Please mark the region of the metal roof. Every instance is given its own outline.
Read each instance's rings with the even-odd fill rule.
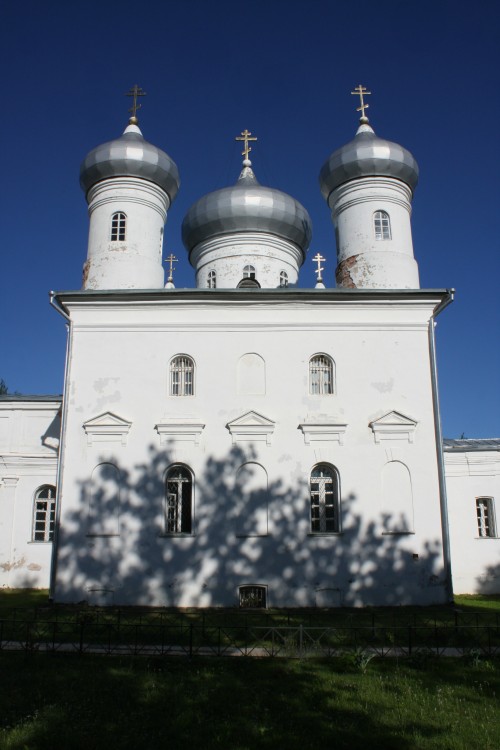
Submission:
[[[443,450],[446,452],[462,452],[485,451],[491,451],[495,450],[500,451],[500,438],[459,439],[453,439],[443,438]]]
[[[0,397],[0,401],[6,401],[27,402],[31,401],[36,402],[62,402],[62,394],[56,395],[35,395],[13,394],[2,394]]]

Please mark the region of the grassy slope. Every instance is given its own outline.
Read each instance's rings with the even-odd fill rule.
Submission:
[[[365,674],[345,659],[337,662],[240,659],[201,660],[116,658],[4,654],[0,658],[0,748],[40,750],[59,748],[149,748],[189,748],[251,750],[258,748],[286,748],[290,750],[321,750],[328,747],[397,750],[469,750],[473,748],[496,750],[500,745],[498,698],[500,694],[500,666],[484,661],[475,666],[456,660],[429,660],[425,665],[399,664],[391,660],[370,663]]]

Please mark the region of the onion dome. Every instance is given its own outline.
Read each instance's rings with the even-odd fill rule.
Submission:
[[[321,170],[319,179],[322,194],[327,202],[331,193],[339,186],[351,180],[362,177],[379,176],[387,176],[400,180],[407,184],[413,192],[418,182],[418,165],[411,153],[401,145],[378,137],[368,123],[368,118],[364,117],[354,139],[339,149],[333,152],[325,163]]]
[[[139,127],[133,122],[136,118],[131,118],[131,122],[120,137],[96,147],[89,153],[81,164],[80,173],[80,184],[85,193],[95,184],[109,178],[134,176],[155,183],[167,193],[171,203],[174,199],[178,191],[180,183],[178,170],[174,161],[162,150],[145,140]]]
[[[201,242],[216,236],[241,232],[260,232],[276,235],[294,243],[301,249],[304,255],[310,243],[312,235],[311,221],[308,212],[300,203],[287,194],[276,189],[262,186],[258,182],[252,169],[250,160],[244,159],[243,169],[235,186],[225,188],[209,193],[196,202],[189,210],[182,224],[182,240],[188,252]]]

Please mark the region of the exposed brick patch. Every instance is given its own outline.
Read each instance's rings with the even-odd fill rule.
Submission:
[[[357,288],[351,276],[350,271],[357,263],[358,255],[354,255],[344,260],[337,266],[336,273],[336,279],[337,285],[346,288]]]

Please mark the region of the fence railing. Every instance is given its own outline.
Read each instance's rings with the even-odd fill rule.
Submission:
[[[295,625],[265,626],[249,624],[230,626],[190,623],[177,624],[164,621],[124,621],[107,622],[83,618],[78,620],[23,620],[11,618],[0,620],[0,650],[137,655],[233,656],[288,657],[333,657],[361,651],[380,656],[411,656],[417,653],[460,656],[472,653],[488,656],[500,656],[500,628],[496,625],[444,625],[368,626],[334,627]]]

